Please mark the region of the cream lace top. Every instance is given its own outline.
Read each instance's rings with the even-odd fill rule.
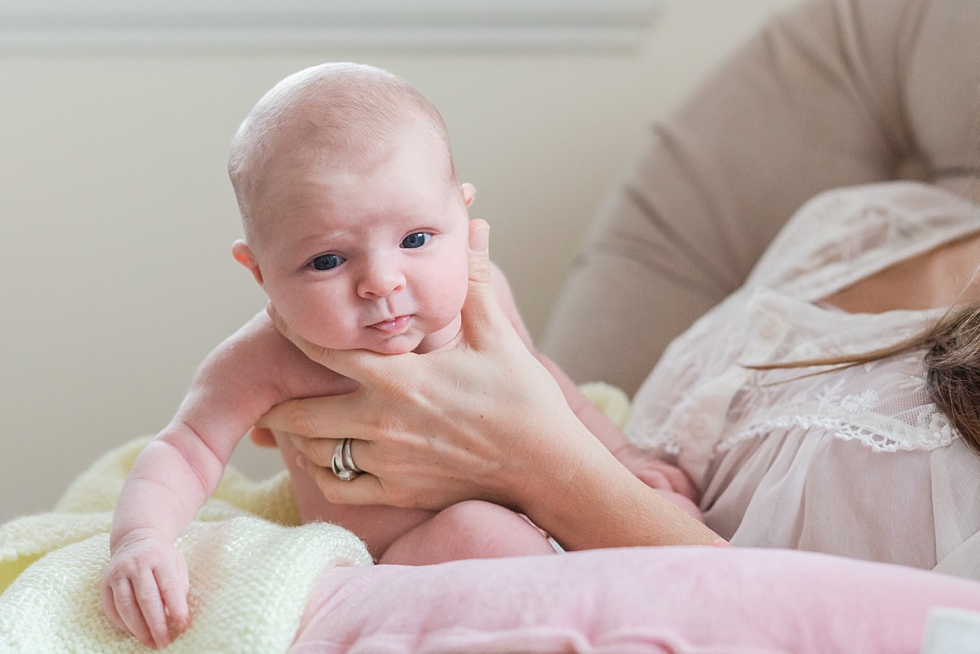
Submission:
[[[918,183],[896,182],[829,191],[803,206],[778,235],[743,286],[674,341],[634,398],[634,411],[625,430],[635,444],[655,450],[684,469],[702,491],[701,508],[708,526],[736,545],[793,548],[909,565],[980,578],[980,461],[931,402],[925,390],[922,351],[911,351],[858,367],[815,374],[813,368],[757,372],[738,365],[807,359],[877,349],[917,333],[945,310],[852,314],[820,305],[820,300],[890,265],[980,230],[980,207],[952,193]]]

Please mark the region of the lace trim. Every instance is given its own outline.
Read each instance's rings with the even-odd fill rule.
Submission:
[[[802,416],[779,417],[756,424],[720,442],[716,448],[717,452],[724,452],[743,442],[766,435],[776,429],[787,430],[794,427],[805,429],[820,428],[831,434],[835,438],[846,441],[857,441],[877,453],[894,453],[900,451],[929,451],[950,445],[958,436],[948,423],[936,431],[921,434],[911,439],[898,439],[885,434],[868,429],[843,420],[825,417],[800,415]]]
[[[634,409],[630,420],[623,430],[628,440],[641,449],[659,450],[668,455],[675,456],[681,453],[681,439],[674,430],[662,428],[662,422],[655,421],[648,416],[638,416]]]

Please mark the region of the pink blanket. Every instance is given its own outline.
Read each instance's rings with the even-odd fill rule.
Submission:
[[[678,547],[605,550],[528,558],[462,561],[427,567],[384,566],[328,569],[315,587],[290,654],[379,653],[529,652],[735,654],[785,652],[823,654],[919,652],[929,611],[938,606],[980,610],[980,583],[913,569],[802,552],[751,549]]]

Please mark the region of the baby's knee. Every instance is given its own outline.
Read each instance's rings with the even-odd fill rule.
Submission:
[[[436,518],[448,526],[453,526],[461,530],[474,530],[481,531],[496,526],[507,528],[517,528],[522,525],[533,526],[526,518],[502,506],[481,500],[467,500],[450,506],[438,513]]]
[[[550,553],[554,551],[545,533],[523,516],[499,505],[477,500],[471,500],[452,505],[433,517],[458,546],[471,551],[470,557],[490,558]]]
[[[449,507],[401,536],[381,556],[379,564],[426,565],[456,560],[478,558],[494,558],[555,553],[546,535],[523,516],[498,505],[480,501],[465,501]]]

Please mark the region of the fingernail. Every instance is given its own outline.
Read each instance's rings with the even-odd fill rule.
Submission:
[[[484,223],[472,228],[469,235],[469,248],[472,253],[481,254],[488,252],[490,226]]]

